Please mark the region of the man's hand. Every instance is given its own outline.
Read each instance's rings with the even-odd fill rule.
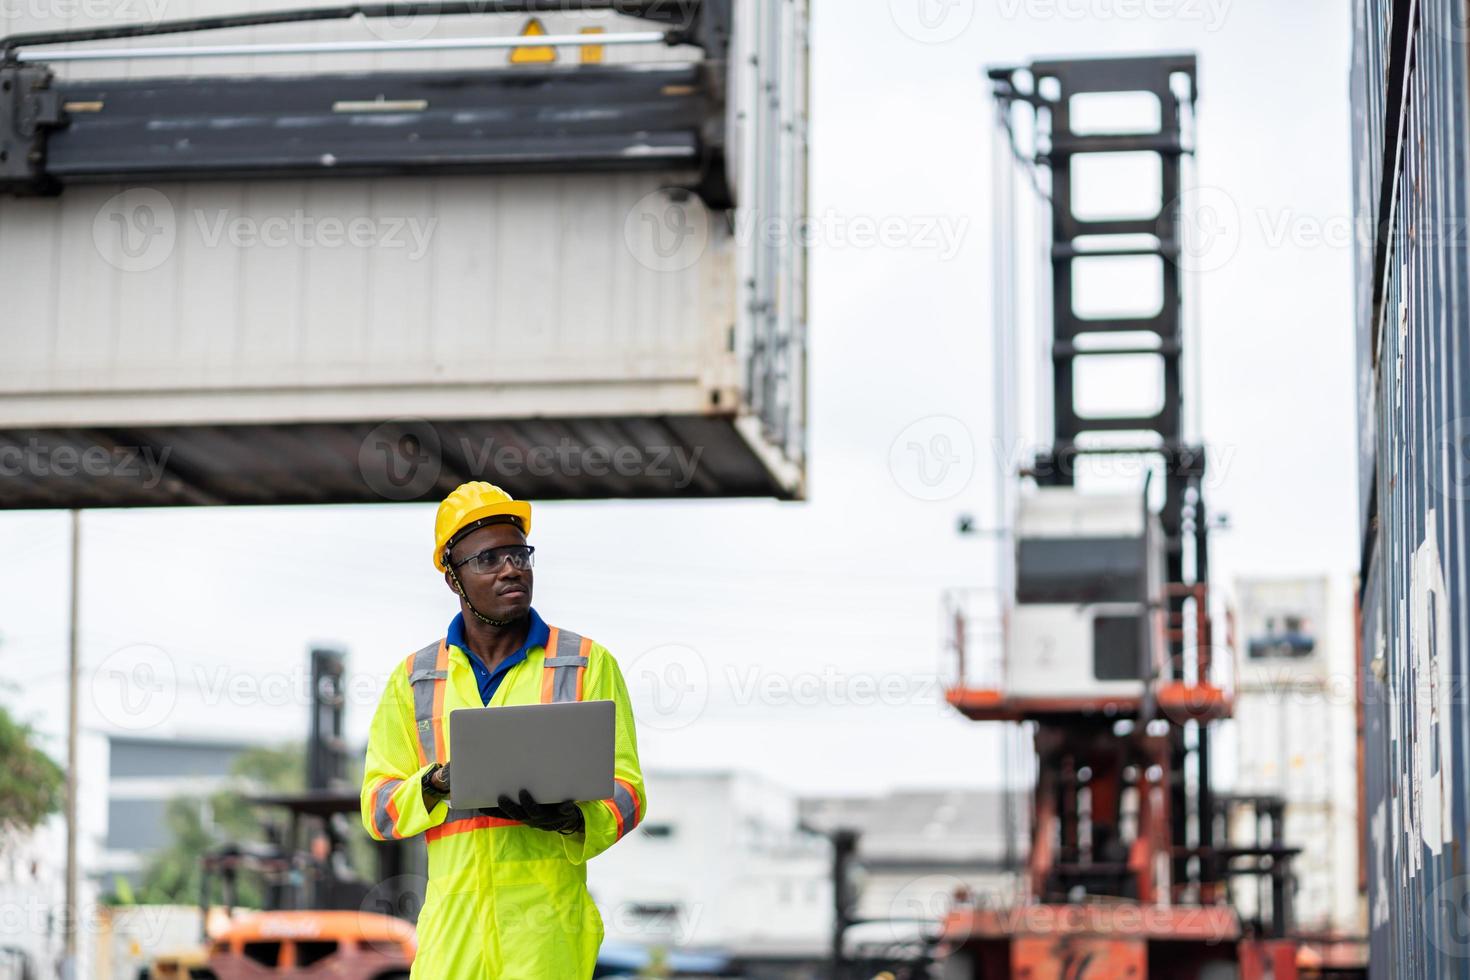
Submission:
[[[437,800],[447,797],[450,792],[450,763],[445,763],[434,768],[425,774],[422,785],[426,796],[433,796]]]
[[[519,793],[519,804],[503,793],[498,799],[499,809],[509,818],[540,830],[568,835],[583,831],[584,819],[580,809],[575,802],[565,802],[554,804],[539,804],[526,789]]]

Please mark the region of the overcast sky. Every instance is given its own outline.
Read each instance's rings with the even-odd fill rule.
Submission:
[[[1002,776],[996,737],[942,707],[940,603],[945,588],[987,585],[994,560],[986,540],[954,533],[958,514],[983,511],[1000,468],[990,450],[991,102],[981,69],[1046,56],[1195,50],[1201,55],[1198,182],[1222,200],[1238,244],[1197,278],[1204,433],[1214,450],[1210,502],[1234,527],[1216,538],[1217,574],[1350,573],[1356,556],[1351,261],[1349,246],[1348,14],[1330,0],[994,0],[880,0],[813,5],[812,214],[945,220],[954,237],[941,248],[862,247],[831,236],[811,252],[810,492],[808,501],[547,504],[536,511],[537,606],[547,618],[607,644],[645,696],[655,681],[687,692],[678,705],[639,705],[644,767],[747,768],[805,792],[846,793],[915,785],[992,784]],[[392,506],[86,513],[83,582],[84,722],[89,729],[279,740],[305,734],[305,650],[315,640],[344,645],[364,682],[349,699],[351,733],[363,738],[383,673],[442,632],[456,605],[428,561],[433,507]],[[63,753],[67,519],[63,513],[0,514],[0,674],[13,685],[0,698],[43,730],[58,757]],[[889,454],[901,433],[958,425],[961,480],[942,502],[915,497],[913,463]],[[118,677],[131,676],[157,695],[143,711],[121,711]]]

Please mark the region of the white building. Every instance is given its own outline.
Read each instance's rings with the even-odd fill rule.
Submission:
[[[231,775],[236,760],[253,745],[242,741],[203,738],[142,736],[116,733],[107,735],[107,767],[106,818],[101,853],[91,869],[107,891],[118,876],[128,879],[133,886],[140,884],[148,856],[169,845],[171,834],[165,818],[170,801],[182,797],[202,799],[238,783]]]
[[[0,909],[5,910],[0,922],[0,980],[20,980],[24,977],[52,976],[63,951],[63,927],[65,831],[65,820],[57,814],[28,835],[5,838],[0,844]]]
[[[832,922],[831,847],[825,834],[841,827],[859,832],[856,915],[873,921],[849,932],[849,953],[873,952],[902,945],[922,929],[915,920],[937,925],[959,888],[991,902],[1009,901],[1016,878],[1011,870],[1024,860],[1026,830],[1017,807],[1007,816],[1001,793],[963,790],[900,791],[880,796],[805,798],[747,772],[645,772],[652,809],[649,819],[630,837],[589,865],[589,886],[604,916],[608,943],[664,948],[678,952],[722,952],[756,972],[782,964],[792,976],[820,975],[830,950]]]
[[[1233,721],[1226,724],[1226,739],[1236,758],[1235,795],[1277,795],[1286,799],[1285,843],[1304,849],[1294,862],[1296,927],[1307,932],[1363,935],[1364,923],[1358,889],[1358,845],[1355,713],[1356,679],[1350,582],[1325,576],[1238,581],[1236,708]],[[1244,840],[1245,827],[1232,827],[1233,840]],[[1242,893],[1252,892],[1248,883],[1236,885]],[[1252,908],[1252,894],[1246,894],[1244,908]]]
[[[732,772],[648,772],[645,779],[652,808],[649,817],[632,836],[589,864],[589,887],[604,917],[607,942],[687,951],[719,951],[738,957],[801,960],[820,957],[826,949],[830,926],[829,848],[823,839],[798,829],[798,800],[788,791],[756,775]]]
[[[1029,843],[1029,794],[1009,796],[997,790],[934,789],[898,791],[880,796],[812,798],[801,802],[804,823],[823,829],[847,828],[858,832],[857,861],[860,867],[856,917],[867,922],[852,929],[846,942],[850,953],[880,954],[884,949],[899,950],[921,935],[931,935],[952,906],[958,893],[967,893],[973,902],[986,907],[1003,907],[1016,903]]]
[[[65,814],[57,812],[27,835],[0,836],[0,980],[25,977],[21,964],[26,961],[36,979],[55,977],[64,957],[66,846]],[[89,873],[96,867],[101,828],[105,826],[105,803],[100,780],[88,777],[104,770],[106,754],[105,739],[84,731],[79,741],[81,777],[78,787],[79,827],[77,851],[79,869],[75,974],[77,978],[93,976],[96,939],[99,931],[98,886]],[[64,743],[59,749],[48,744],[52,756],[65,765]]]

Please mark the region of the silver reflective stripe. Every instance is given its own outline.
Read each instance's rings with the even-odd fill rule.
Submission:
[[[379,836],[385,840],[392,840],[398,837],[394,823],[388,809],[389,802],[393,794],[402,784],[402,780],[394,779],[389,779],[382,784],[374,795],[374,820]]]
[[[435,670],[439,645],[438,641],[413,654],[409,679],[412,687],[417,735],[423,758],[431,762],[438,761],[434,739],[433,724],[434,697],[436,682],[442,679],[445,672]]]
[[[556,671],[553,678],[552,703],[574,702],[578,700],[578,681],[579,671],[587,665],[587,658],[580,655],[582,636],[561,628],[558,632],[557,648],[555,655],[545,660],[544,668]]]
[[[572,659],[580,659],[580,651],[582,640],[581,636],[570,631],[563,629],[559,631],[557,647],[553,660]]]
[[[630,790],[622,782],[617,782],[615,786],[612,801],[622,818],[622,833],[625,834],[632,830],[636,824],[638,818],[636,802]]]
[[[553,703],[573,702],[578,701],[576,668],[553,668],[558,670],[553,682]]]

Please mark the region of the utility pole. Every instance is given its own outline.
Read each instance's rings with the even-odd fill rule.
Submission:
[[[65,897],[63,926],[64,946],[64,980],[74,980],[77,974],[76,957],[78,886],[77,858],[78,831],[79,703],[79,590],[80,568],[80,509],[71,509],[69,634],[68,663],[68,735],[67,741]]]
[[[845,951],[845,936],[847,931],[855,922],[854,916],[857,899],[852,881],[852,868],[859,836],[856,831],[848,828],[835,828],[829,835],[832,846],[833,925],[831,955],[831,975],[834,980],[847,980],[849,973],[849,964]]]

